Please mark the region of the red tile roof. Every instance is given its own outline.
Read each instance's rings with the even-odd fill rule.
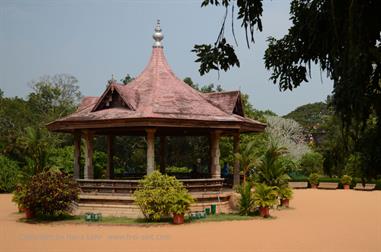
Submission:
[[[114,83],[110,84],[101,97],[85,97],[76,112],[49,124],[48,129],[55,131],[73,130],[77,128],[94,127],[114,127],[142,126],[161,126],[160,122],[166,121],[165,125],[172,125],[181,128],[181,123],[186,122],[188,126],[197,127],[219,127],[237,129],[244,131],[262,131],[266,125],[233,113],[240,96],[240,91],[212,93],[202,93],[194,89],[175,76],[167,62],[162,47],[154,47],[152,53],[150,61],[142,73],[131,82],[126,85]],[[109,104],[110,97],[115,91],[119,95],[126,106],[121,106],[105,108],[100,104]],[[238,105],[242,107],[240,100]],[[118,123],[113,125],[113,121]]]

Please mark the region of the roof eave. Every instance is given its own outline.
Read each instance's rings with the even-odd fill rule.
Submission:
[[[258,132],[263,131],[266,126],[262,124],[232,121],[208,121],[204,120],[182,119],[158,119],[152,120],[152,118],[133,118],[135,119],[101,120],[61,121],[55,121],[48,124],[46,126],[51,132],[71,132],[76,130],[93,129],[105,128],[138,127],[165,127],[188,128],[211,128],[232,130],[236,130],[244,132]]]

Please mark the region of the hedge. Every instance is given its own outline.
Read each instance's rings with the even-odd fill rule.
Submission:
[[[319,177],[319,182],[334,182],[339,183],[339,188],[343,188],[343,186],[340,181],[340,178],[322,177],[320,179]],[[298,176],[294,176],[293,178],[292,176],[290,182],[308,182],[308,177]],[[376,190],[381,190],[381,179],[375,180],[374,179],[366,182],[367,183],[377,184],[376,185]],[[351,185],[351,189],[352,188],[358,183],[360,183],[362,182],[360,178],[353,178]]]

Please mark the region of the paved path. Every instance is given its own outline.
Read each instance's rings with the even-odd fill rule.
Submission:
[[[54,252],[68,251],[91,252],[101,251],[114,252],[155,251],[178,252],[198,251],[227,252],[255,251],[272,252],[316,252],[320,251],[339,252],[381,252],[381,191],[367,192],[335,190],[336,191],[306,189],[295,191],[295,199],[290,202],[293,209],[279,211],[275,210],[270,213],[277,218],[271,219],[258,219],[246,221],[236,221],[216,223],[197,223],[179,226],[169,225],[149,227],[133,226],[110,226],[75,224],[29,224],[16,222],[20,215],[16,213],[16,206],[12,204],[10,195],[0,195],[0,252],[27,252],[32,251],[41,252],[45,251]]]

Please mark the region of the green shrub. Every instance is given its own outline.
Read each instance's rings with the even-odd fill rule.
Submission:
[[[180,190],[180,191],[173,195],[173,198],[170,209],[170,212],[176,214],[184,214],[188,211],[189,211],[191,204],[194,203],[194,200],[190,194],[185,190]]]
[[[299,169],[299,162],[295,160],[289,155],[284,155],[280,157],[279,162],[281,162],[282,166],[286,169],[287,173],[290,174],[297,172]]]
[[[285,159],[282,158],[286,152],[286,148],[280,148],[274,145],[272,145],[267,149],[265,153],[261,158],[255,172],[255,180],[260,183],[263,183],[270,186],[276,186],[280,187],[286,185],[290,179],[287,173],[288,168],[285,164]]]
[[[280,188],[278,191],[278,195],[280,199],[292,199],[293,195],[293,192],[291,188],[289,187],[283,187],[285,188]]]
[[[254,207],[254,200],[252,190],[251,192],[252,187],[251,183],[247,182],[237,187],[237,191],[240,195],[241,196],[239,200],[239,214],[242,215],[249,215],[252,211]]]
[[[259,183],[255,185],[255,191],[253,195],[254,200],[254,204],[259,207],[271,207],[277,204],[278,198],[278,187],[274,186],[269,186],[265,184]]]
[[[20,211],[25,208],[24,203],[23,204],[27,191],[26,186],[23,184],[18,184],[13,192],[13,196],[12,201],[16,203],[18,205],[19,211]]]
[[[370,180],[365,180],[365,183],[369,183],[376,184],[375,190],[381,190],[381,179],[376,179],[378,180],[372,179]],[[350,185],[355,186],[356,183],[361,183],[363,182],[361,178],[353,178],[352,180],[352,184]]]
[[[348,175],[343,175],[341,179],[342,180],[340,180],[343,185],[350,185],[352,181],[352,177]]]
[[[154,172],[146,176],[139,182],[140,188],[134,192],[135,202],[137,203],[146,219],[152,221],[156,221],[169,215],[173,211],[180,212],[180,210],[186,209],[188,205],[191,201],[187,191],[181,182],[174,177],[163,175],[158,171],[154,171]]]
[[[319,182],[319,176],[320,178],[319,174],[315,173],[311,173],[308,180],[310,181],[308,182],[312,185],[317,185]]]
[[[7,156],[0,155],[0,192],[11,192],[15,189],[18,182],[21,174],[20,171],[18,164],[14,161],[6,157]]]
[[[295,182],[301,182],[308,181],[308,176],[302,175],[304,174],[294,173],[290,173],[289,175],[291,179],[290,180],[290,181]]]
[[[324,159],[322,155],[320,153],[314,152],[309,152],[305,154],[304,154],[301,159],[300,162],[300,168],[303,173],[308,176],[312,173],[317,173],[321,174],[323,171],[323,163]]]
[[[166,167],[166,172],[169,173],[189,173],[193,170],[192,169],[187,167],[183,167],[169,166],[170,167]]]
[[[381,179],[379,179],[373,182],[376,184],[376,188],[374,189],[379,190],[381,190]]]
[[[52,148],[50,151],[48,159],[50,167],[55,168],[67,173],[73,173],[74,150],[74,146],[64,146],[66,147],[58,148]]]
[[[57,171],[45,171],[32,176],[31,180],[26,183],[25,188],[26,191],[24,196],[20,203],[24,207],[30,209],[34,214],[42,216],[54,216],[68,213],[71,209],[73,201],[77,201],[79,194],[79,187],[75,180],[68,174]]]
[[[107,157],[107,153],[104,153],[106,152],[95,150],[97,151],[94,151],[93,163],[94,165],[94,178],[97,179],[105,179],[106,177],[106,171]]]
[[[346,160],[344,172],[345,172],[345,174],[352,176],[357,176],[361,177],[361,173],[362,157],[359,153],[354,153],[356,154],[350,154],[347,160]]]

